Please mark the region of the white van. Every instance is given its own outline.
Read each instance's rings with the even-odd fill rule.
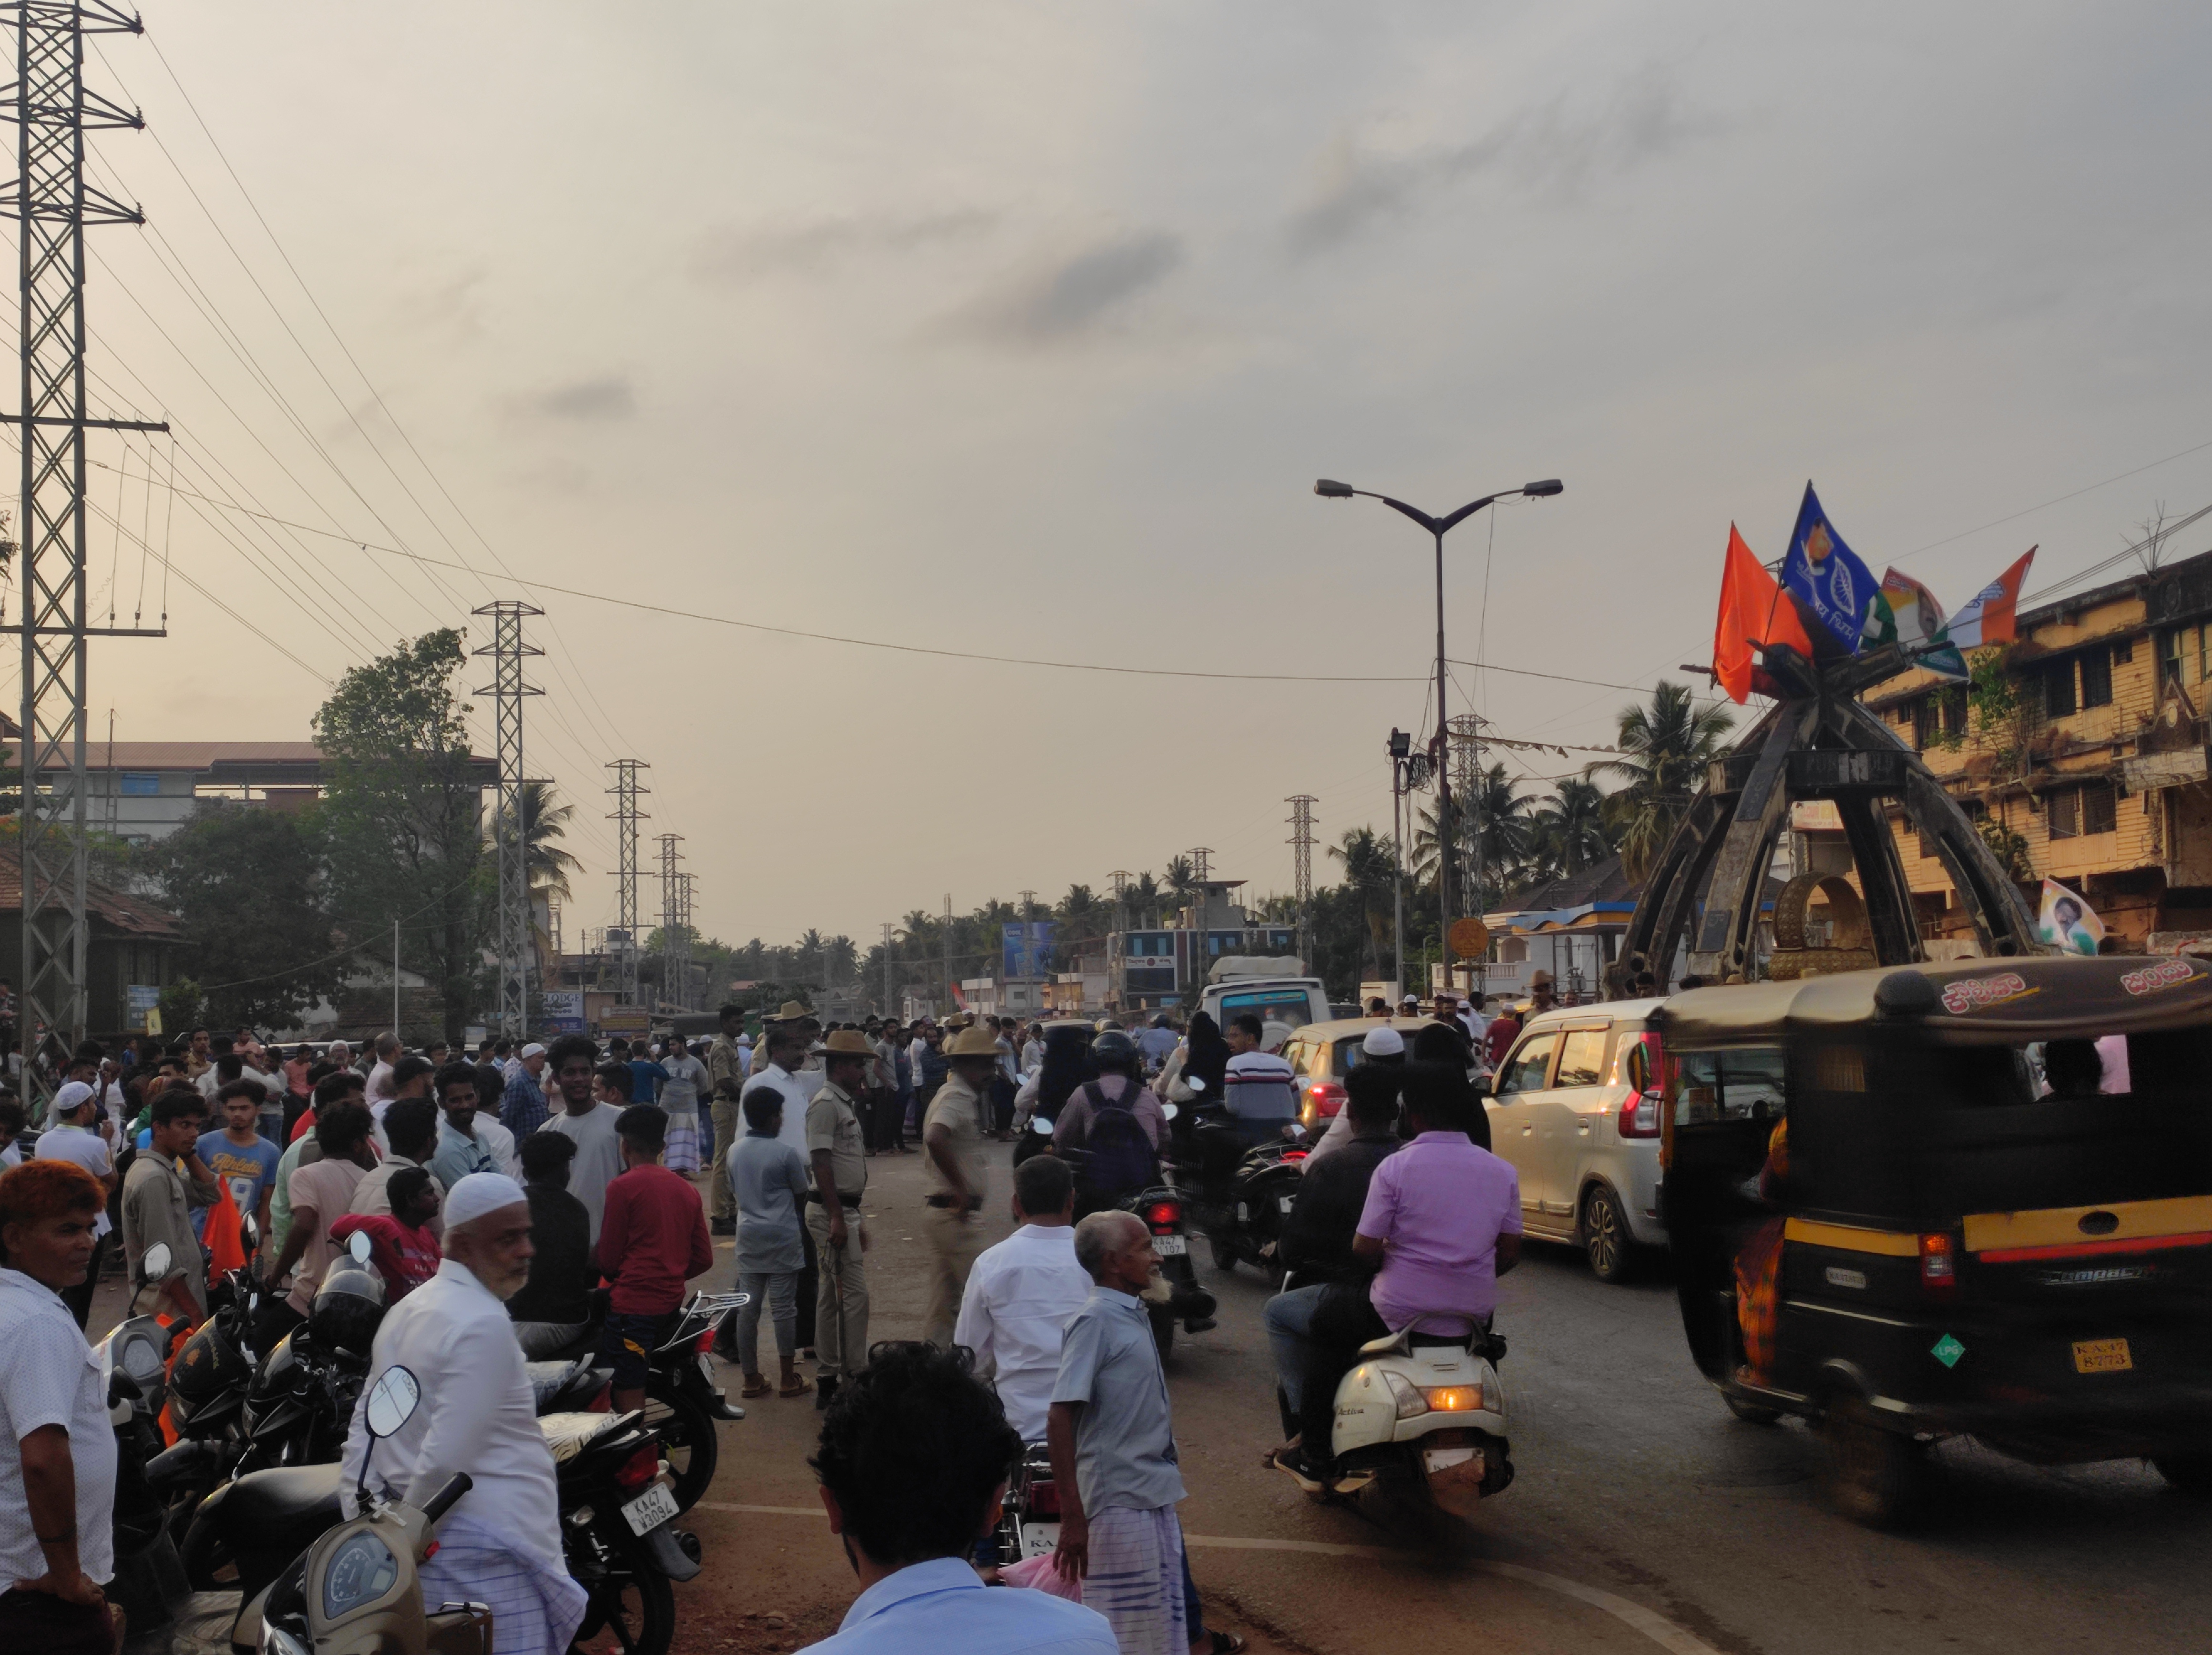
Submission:
[[[1322,980],[1310,977],[1228,978],[1206,986],[1200,1007],[1225,1032],[1233,1018],[1248,1014],[1258,1015],[1263,1025],[1279,1025],[1270,1031],[1272,1046],[1304,1026],[1328,1021],[1334,1016]]]

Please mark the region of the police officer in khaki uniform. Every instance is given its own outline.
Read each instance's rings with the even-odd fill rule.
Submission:
[[[925,1173],[930,1186],[923,1228],[933,1258],[930,1293],[923,1337],[941,1348],[950,1348],[968,1274],[983,1244],[979,1217],[988,1184],[982,1143],[989,1087],[1000,1058],[995,1037],[980,1028],[963,1029],[946,1046],[950,1071],[924,1117]]]
[[[830,1033],[822,1056],[826,1078],[805,1109],[805,1139],[813,1187],[808,1195],[807,1220],[818,1263],[815,1343],[817,1362],[817,1407],[826,1408],[840,1381],[866,1361],[870,1304],[864,1257],[869,1241],[859,1209],[867,1180],[866,1136],[858,1106],[876,1054],[862,1034],[849,1029]]]
[[[710,1084],[714,1152],[709,1172],[711,1228],[714,1234],[735,1234],[736,1204],[726,1170],[728,1154],[741,1135],[739,1099],[746,1077],[746,1060],[737,1041],[744,1031],[744,1010],[735,1004],[724,1004],[719,1011],[720,1031],[710,1046],[707,1064]]]

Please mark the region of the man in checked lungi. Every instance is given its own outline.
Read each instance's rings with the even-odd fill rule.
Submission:
[[[1083,1579],[1083,1603],[1107,1616],[1124,1655],[1187,1655],[1182,1537],[1174,1506],[1186,1495],[1173,1439],[1169,1395],[1142,1292],[1160,1269],[1148,1227],[1133,1214],[1116,1210],[1094,1214],[1075,1227],[1075,1257],[1096,1285],[1089,1300],[1067,1325],[1048,1419],[1048,1443],[1063,1506],[1056,1562],[1064,1577]]]

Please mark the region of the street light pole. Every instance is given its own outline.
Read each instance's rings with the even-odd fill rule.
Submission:
[[[1389,738],[1389,749],[1393,766],[1394,824],[1394,991],[1391,1009],[1394,1014],[1405,991],[1403,934],[1403,884],[1405,866],[1403,813],[1411,737],[1394,727]]]
[[[1443,556],[1444,535],[1454,526],[1500,499],[1516,494],[1534,498],[1556,496],[1564,491],[1559,479],[1543,480],[1480,498],[1439,518],[1396,499],[1326,478],[1316,481],[1314,493],[1328,499],[1363,497],[1376,499],[1431,531],[1434,541],[1437,602],[1437,736],[1439,807],[1437,826],[1440,924],[1439,957],[1445,987],[1450,985],[1451,851],[1447,837],[1455,838],[1449,770],[1449,746]]]

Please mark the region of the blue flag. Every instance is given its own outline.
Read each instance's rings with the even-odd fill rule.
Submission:
[[[1880,587],[1868,568],[1833,530],[1809,481],[1782,571],[1782,585],[1844,650],[1856,654],[1861,646]]]

